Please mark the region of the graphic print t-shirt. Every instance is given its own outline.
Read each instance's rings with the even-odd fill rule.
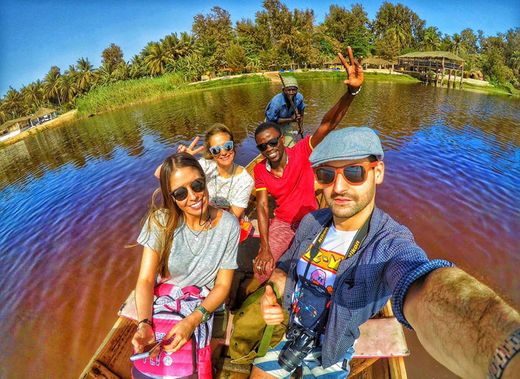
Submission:
[[[321,285],[326,288],[328,293],[332,295],[333,286],[338,268],[341,261],[345,259],[345,255],[349,247],[357,232],[358,231],[340,231],[331,225],[323,242],[319,250],[314,259],[310,262],[310,250],[300,258],[297,267],[297,272],[298,278],[303,276],[308,265],[310,263],[306,278],[315,284]],[[298,310],[302,307],[308,306],[299,302],[299,296],[301,292],[301,282],[298,280],[292,299],[292,306],[295,316],[295,321],[299,322],[298,317]],[[316,310],[315,314],[321,314],[320,310]]]

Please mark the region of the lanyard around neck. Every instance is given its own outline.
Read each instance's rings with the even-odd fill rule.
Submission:
[[[344,259],[352,258],[359,250],[361,246],[368,234],[370,221],[373,214],[371,214],[360,229],[359,229],[351,242]],[[311,263],[317,255],[322,244],[332,223],[332,219],[322,230],[315,242],[310,245],[305,255],[310,252],[310,258],[307,264],[303,277],[306,277]]]

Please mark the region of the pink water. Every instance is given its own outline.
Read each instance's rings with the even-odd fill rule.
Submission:
[[[155,167],[181,141],[190,140],[214,122],[223,122],[235,131],[239,143],[237,161],[246,164],[256,153],[251,135],[256,123],[263,118],[263,107],[278,88],[267,84],[205,91],[170,100],[98,116],[57,129],[45,131],[0,150],[0,321],[0,378],[24,377],[45,378],[77,377],[116,319],[117,310],[135,284],[140,256],[139,248],[123,248],[134,241],[149,197],[156,184],[152,174]],[[518,308],[520,304],[519,280],[516,272],[520,264],[520,103],[514,100],[460,91],[390,83],[367,82],[342,125],[369,125],[379,131],[387,153],[385,182],[376,195],[379,206],[413,231],[417,241],[431,257],[451,260],[492,287]],[[307,102],[305,124],[308,131],[313,130],[325,112],[343,90],[342,85],[331,81],[300,83]],[[422,350],[412,332],[406,335],[413,355],[407,361],[409,378],[454,378]]]

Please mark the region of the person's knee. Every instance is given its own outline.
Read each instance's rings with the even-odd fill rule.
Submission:
[[[252,379],[271,379],[271,378],[275,379],[275,377],[268,374],[266,372],[255,366],[253,366],[250,377]]]

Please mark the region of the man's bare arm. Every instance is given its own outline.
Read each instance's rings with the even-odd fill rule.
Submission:
[[[466,378],[486,378],[492,357],[496,350],[510,334],[520,327],[520,314],[507,304],[491,289],[460,269],[452,267],[437,269],[412,285],[407,293],[404,304],[404,315],[416,332],[421,343],[433,357],[457,375]],[[520,359],[518,354],[505,370],[503,378],[512,377],[520,365]]]
[[[332,106],[323,117],[319,127],[311,137],[311,145],[314,147],[318,145],[327,135],[337,127],[347,112],[349,107],[353,100],[354,96],[348,91],[339,99],[337,103]],[[364,76],[362,68],[359,62],[354,59],[351,47],[347,48],[350,65],[340,53],[338,55],[348,75],[348,79],[343,82],[350,88],[356,90],[361,86],[364,80]]]

